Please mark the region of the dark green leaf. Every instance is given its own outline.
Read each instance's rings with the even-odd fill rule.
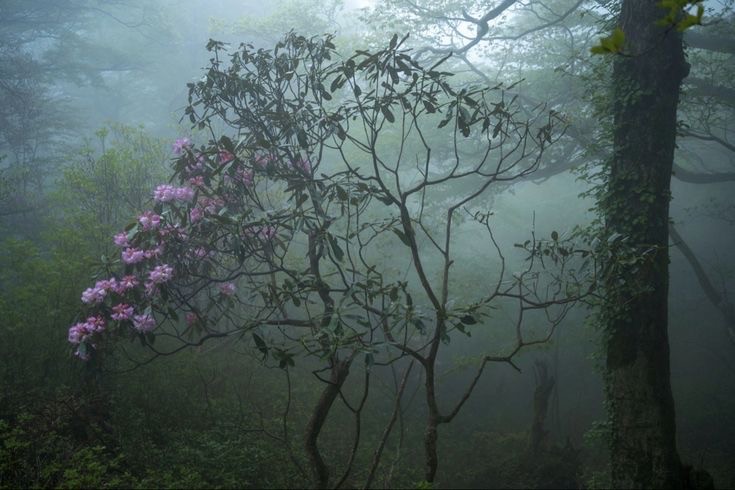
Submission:
[[[471,315],[468,314],[461,317],[460,320],[463,324],[468,325],[473,325],[477,324],[477,320]]]
[[[382,107],[381,105],[381,111],[387,120],[391,123],[395,122],[395,118],[393,114],[387,105],[383,105]]]

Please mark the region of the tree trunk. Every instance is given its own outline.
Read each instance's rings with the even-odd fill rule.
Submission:
[[[333,403],[337,397],[348,375],[352,358],[345,360],[339,360],[335,357],[331,370],[330,380],[323,390],[306,428],[305,448],[311,467],[315,482],[316,488],[327,488],[329,479],[329,471],[318,449],[317,440]]]
[[[618,57],[614,67],[614,156],[611,164],[608,194],[603,202],[613,255],[611,265],[613,272],[607,276],[605,318],[607,338],[607,358],[606,373],[608,404],[612,432],[611,449],[613,486],[623,488],[680,488],[686,485],[676,447],[674,401],[671,393],[668,336],[668,235],[670,184],[675,144],[677,107],[681,82],[688,72],[682,48],[681,34],[673,28],[665,28],[656,23],[667,13],[657,6],[660,0],[623,0],[619,23],[626,37],[626,54]]]
[[[545,424],[548,410],[548,402],[556,381],[553,376],[549,376],[548,369],[548,362],[537,360],[534,365],[536,376],[536,386],[534,391],[533,404],[533,420],[531,430],[530,447],[530,451],[533,456],[537,456],[546,448],[548,432],[545,428]]]
[[[433,484],[438,466],[438,455],[437,451],[438,431],[438,427],[441,421],[441,417],[436,400],[434,372],[434,364],[433,359],[425,365],[425,373],[426,379],[425,383],[428,413],[424,436],[425,462],[425,480]]]

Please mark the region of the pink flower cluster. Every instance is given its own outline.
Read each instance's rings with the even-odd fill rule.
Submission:
[[[127,264],[135,264],[140,262],[146,259],[146,252],[137,248],[127,248],[122,251],[121,256],[122,261]]]
[[[236,291],[236,287],[234,283],[229,282],[220,285],[219,288],[221,294],[226,296],[230,296],[234,295]]]
[[[142,333],[146,333],[151,331],[156,327],[156,322],[154,318],[149,314],[143,314],[139,315],[135,315],[133,318],[133,324],[135,329]]]
[[[121,294],[131,286],[128,286],[131,277],[134,281],[136,279],[132,276],[126,276],[120,283],[114,278],[97,281],[94,287],[88,288],[82,293],[81,299],[84,304],[98,304],[102,302],[106,296],[108,291],[112,291],[116,293]]]
[[[220,150],[218,154],[218,158],[219,162],[223,165],[230,162],[235,159],[235,157],[230,151],[224,150]]]
[[[257,154],[253,160],[254,164],[260,168],[265,168],[276,161],[276,159],[273,155],[269,154]]]
[[[194,190],[188,187],[177,187],[167,184],[162,184],[157,186],[153,194],[154,200],[158,202],[166,202],[177,201],[188,202],[194,199]]]
[[[190,149],[192,144],[189,138],[183,137],[185,138],[180,138],[176,139],[172,146],[172,150],[175,155],[180,155],[186,151],[186,150]]]
[[[114,236],[114,244],[119,247],[128,247],[129,245],[128,236],[127,238],[127,233],[123,232],[120,232]]]
[[[68,341],[73,344],[79,344],[87,339],[94,334],[104,331],[106,324],[105,320],[100,316],[89,316],[85,322],[80,322],[75,324],[69,328],[68,337]]]
[[[173,268],[165,263],[164,265],[156,266],[149,274],[149,281],[155,284],[161,284],[166,282],[170,280],[173,276]]]
[[[302,158],[300,158],[292,162],[293,167],[298,170],[310,176],[312,168],[310,160]]]
[[[254,177],[254,173],[252,170],[248,170],[243,168],[239,168],[236,172],[236,180],[248,187],[252,186]]]
[[[152,211],[146,211],[138,217],[138,221],[145,231],[157,228],[161,225],[161,216],[157,214]]]
[[[126,303],[121,303],[112,307],[112,311],[111,318],[116,321],[128,320],[132,318],[134,314],[134,308]]]

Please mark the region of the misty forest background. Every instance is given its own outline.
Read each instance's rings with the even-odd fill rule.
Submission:
[[[621,236],[594,235],[604,221],[606,174],[614,143],[614,57],[624,56],[612,33],[623,2],[600,0],[461,1],[247,0],[0,0],[0,469],[0,488],[27,487],[416,487],[605,488],[611,486],[610,440],[615,438],[605,402],[606,341],[604,296],[595,287],[601,241],[617,245]],[[511,116],[539,122],[526,136],[530,145],[512,179],[497,178],[469,210],[459,209],[452,224],[451,294],[441,303],[452,323],[437,323],[437,352],[431,353],[431,298],[425,297],[409,249],[424,255],[429,284],[440,284],[443,257],[431,251],[430,236],[443,236],[444,202],[474,190],[475,178],[441,183],[427,199],[425,213],[412,221],[425,239],[417,241],[401,227],[405,208],[371,185],[334,184],[343,166],[323,158],[331,214],[341,201],[365,199],[361,219],[373,220],[374,242],[359,242],[336,223],[327,237],[328,270],[344,273],[346,256],[358,249],[385,271],[364,270],[395,286],[376,289],[370,301],[400,304],[404,337],[356,346],[332,319],[312,337],[296,339],[278,324],[281,338],[267,329],[274,316],[208,339],[169,335],[163,325],[150,336],[129,335],[105,346],[90,362],[81,361],[67,338],[69,326],[86,318],[80,297],[120,256],[112,238],[152,205],[154,189],[182,169],[171,145],[188,137],[196,148],[224,146],[240,161],[254,156],[218,137],[242,137],[221,121],[202,124],[187,107],[197,97],[214,107],[216,96],[203,81],[220,46],[210,40],[268,50],[290,31],[307,37],[334,34],[332,61],[349,59],[358,50],[373,53],[405,48],[431,83],[443,78],[464,95],[483,85],[501,123],[486,125],[458,109],[443,134],[436,126],[450,109],[427,97],[417,110],[429,123],[430,154],[415,140],[401,140],[400,102],[378,109],[380,141],[368,149],[390,160],[400,149],[406,151],[404,181],[412,182],[426,157],[431,178],[440,178],[457,155],[482,155],[482,134],[511,141]],[[735,263],[729,254],[734,246],[735,114],[735,18],[731,0],[706,0],[702,24],[682,29],[689,71],[681,86],[671,187],[668,331],[678,450],[683,463],[708,471],[717,487],[735,487]],[[510,293],[486,308],[472,302],[493,284],[501,266],[507,270],[502,281],[536,280],[532,288],[559,287],[551,301],[521,319]],[[426,447],[427,421],[439,412],[426,399],[427,375],[436,389],[440,413],[462,408],[439,425],[434,472]],[[339,389],[319,431],[313,431],[315,409],[338,377]],[[292,315],[309,307],[296,294],[288,279],[277,286]],[[308,254],[295,243],[283,261],[296,269]],[[361,316],[344,313],[344,328],[381,314],[376,308]],[[304,152],[316,135],[297,132],[288,137]],[[346,142],[359,131],[364,109],[355,109]],[[357,144],[340,157],[347,162],[366,161]],[[343,86],[335,82],[327,99],[336,106]],[[559,282],[570,268],[577,268],[574,286]],[[385,71],[387,86],[398,87],[398,75]],[[547,260],[538,276],[529,268],[544,256]],[[345,294],[338,303],[345,310],[356,307]],[[279,230],[291,229],[279,210]],[[350,361],[347,381],[337,368]],[[233,309],[247,318],[250,309],[230,305]],[[266,178],[286,178],[275,170]]]

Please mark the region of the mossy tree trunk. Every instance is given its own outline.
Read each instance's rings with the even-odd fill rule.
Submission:
[[[675,488],[684,486],[680,459],[676,448],[674,403],[670,383],[668,328],[668,234],[670,185],[675,145],[678,100],[681,82],[689,70],[683,52],[681,34],[673,28],[663,27],[656,23],[667,13],[658,6],[659,0],[624,0],[619,22],[626,39],[625,53],[618,56],[614,66],[614,155],[611,164],[608,190],[603,204],[612,252],[612,272],[607,276],[605,317],[607,340],[607,391],[612,434],[612,479],[616,488]]]

